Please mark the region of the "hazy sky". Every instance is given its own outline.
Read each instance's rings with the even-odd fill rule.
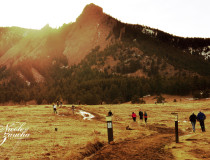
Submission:
[[[139,24],[159,29],[166,32],[179,36],[186,37],[206,37],[210,38],[210,0],[0,0],[0,26],[17,26],[27,28],[39,29],[43,27],[47,24],[54,28],[61,26],[66,23],[74,22],[79,15],[87,4],[92,3],[98,5],[104,9],[104,12],[114,17],[123,22],[135,24]]]

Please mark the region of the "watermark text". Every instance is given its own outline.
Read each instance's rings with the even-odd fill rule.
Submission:
[[[4,144],[5,143],[7,139],[24,139],[29,137],[30,135],[30,134],[26,132],[30,129],[26,127],[26,123],[24,122],[15,122],[11,123],[8,123],[6,126],[0,125],[0,133],[3,133],[3,136],[1,140],[0,141],[0,146]]]

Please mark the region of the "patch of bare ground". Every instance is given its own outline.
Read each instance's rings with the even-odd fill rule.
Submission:
[[[135,139],[132,139],[126,140],[122,142],[116,143],[112,143],[112,145],[107,145],[90,157],[86,157],[86,159],[95,160],[117,160],[126,159],[145,160],[154,159],[159,160],[163,160],[174,159],[173,155],[167,150],[164,149],[165,145],[171,142],[172,141],[171,134],[165,134],[163,135],[157,134],[145,137],[139,137]]]
[[[148,125],[148,129],[154,131],[155,131],[161,134],[175,134],[175,128],[168,127],[164,124],[153,123],[155,124]],[[179,129],[178,133],[180,134],[178,135],[184,135],[184,132],[183,131]]]
[[[94,160],[98,160],[115,159],[113,160],[122,159],[136,159],[134,160],[142,159],[140,160],[149,159],[156,159],[161,160],[170,159],[174,159],[173,155],[170,152],[170,150],[166,150],[165,147],[167,145],[173,140],[172,135],[172,131],[174,134],[174,130],[173,128],[169,128],[165,125],[153,124],[155,125],[148,125],[146,128],[150,130],[155,131],[154,134],[148,135],[143,135],[133,138],[128,138],[118,142],[111,142],[110,144],[106,144],[98,139],[94,139],[93,142],[88,142],[86,146],[83,148],[81,148],[80,152],[70,152],[68,153],[66,158],[69,159],[80,160],[78,159]]]
[[[90,157],[86,157],[86,159],[96,160],[101,159],[99,160],[113,159],[117,160],[118,159],[125,159],[146,160],[150,159],[159,160],[163,160],[174,159],[174,157],[170,151],[165,148],[165,146],[166,146],[172,142],[174,138],[174,128],[167,127],[166,125],[162,124],[154,124],[150,125],[146,125],[148,126],[146,128],[150,130],[155,131],[155,133],[148,136],[144,136],[138,137],[134,139],[130,138],[125,140],[118,143],[110,143],[113,145],[107,145],[105,146],[100,150],[91,156]],[[180,134],[184,134],[181,131],[180,129]]]
[[[193,153],[191,154],[194,154],[196,158],[203,159],[201,158],[206,159],[210,159],[210,153],[205,151],[201,149],[193,149],[189,151]]]

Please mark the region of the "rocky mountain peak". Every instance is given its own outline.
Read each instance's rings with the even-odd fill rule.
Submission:
[[[83,21],[87,21],[96,19],[100,18],[103,14],[103,9],[100,7],[92,3],[88,5],[84,8],[84,9],[80,16],[77,18],[77,22]]]
[[[84,9],[82,13],[83,14],[89,16],[99,15],[103,13],[103,9],[100,7],[92,3],[88,5],[87,5]]]

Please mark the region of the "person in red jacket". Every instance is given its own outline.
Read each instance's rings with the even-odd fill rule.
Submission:
[[[136,115],[133,111],[132,116],[134,123],[136,120]]]
[[[144,115],[145,123],[147,123],[147,114],[145,110]]]

